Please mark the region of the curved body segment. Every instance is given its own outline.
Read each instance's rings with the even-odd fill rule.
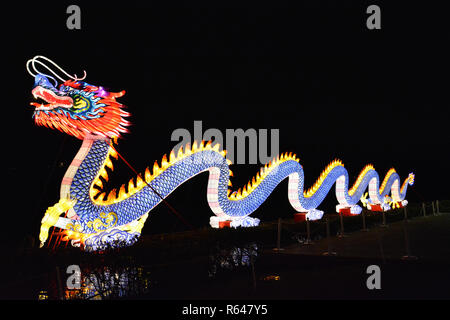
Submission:
[[[60,196],[75,200],[75,204],[69,211],[69,215],[71,230],[75,230],[79,233],[71,235],[74,239],[79,238],[83,240],[84,245],[96,248],[92,243],[105,238],[105,234],[112,238],[111,233],[113,229],[116,237],[127,239],[130,233],[126,227],[144,217],[166,197],[172,193],[176,188],[198,174],[207,172],[209,176],[207,191],[207,200],[211,209],[215,216],[211,217],[210,225],[217,228],[220,221],[231,221],[231,226],[256,226],[260,220],[248,216],[266,200],[281,181],[288,178],[288,198],[295,211],[306,214],[310,220],[321,218],[323,213],[317,209],[334,186],[340,207],[355,207],[368,188],[372,203],[384,204],[384,197],[390,193],[395,201],[403,201],[406,193],[407,182],[411,180],[411,176],[405,180],[404,187],[400,188],[399,175],[390,171],[379,188],[380,183],[378,173],[372,169],[364,169],[350,191],[348,173],[340,161],[334,161],[326,168],[313,187],[309,191],[304,191],[304,170],[295,155],[282,155],[261,170],[254,179],[241,190],[233,192],[229,189],[231,172],[224,152],[203,142],[181,152],[177,156],[171,155],[170,160],[164,157],[161,166],[155,164],[152,175],[149,169],[135,181],[131,180],[126,189],[124,184],[119,190],[113,190],[108,195],[102,192],[102,181],[107,179],[107,168],[112,168],[111,157],[116,152],[109,139],[96,139],[86,138],[80,151],[84,158],[77,156],[63,180]],[[71,179],[70,176],[75,167],[76,172]]]

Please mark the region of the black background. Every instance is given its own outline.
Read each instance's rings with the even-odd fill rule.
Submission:
[[[3,200],[2,224],[7,225],[4,243],[20,241],[27,234],[37,237],[41,219],[47,207],[58,201],[60,181],[82,142],[57,131],[35,126],[32,119],[31,94],[33,79],[25,69],[25,62],[37,54],[47,56],[71,72],[80,75],[87,70],[87,82],[117,91],[124,89],[127,93],[120,101],[128,106],[133,125],[119,144],[119,150],[138,171],[142,171],[171,150],[176,143],[169,140],[174,129],[185,128],[193,132],[193,120],[203,120],[203,129],[280,128],[280,152],[291,151],[298,155],[304,168],[307,188],[313,183],[327,164],[335,158],[341,159],[353,180],[366,163],[372,163],[382,178],[391,166],[405,179],[409,172],[416,173],[416,184],[408,190],[407,199],[412,202],[449,198],[447,183],[449,158],[448,125],[448,29],[444,8],[431,2],[413,4],[406,1],[385,2],[375,1],[304,1],[242,2],[236,1],[173,2],[163,5],[159,2],[95,2],[13,4],[3,12],[2,44],[3,58],[2,95],[3,103]],[[194,227],[207,226],[211,213],[206,200],[207,174],[192,178],[167,199]],[[263,220],[288,217],[294,212],[287,199],[287,184],[285,180],[253,215]],[[149,233],[185,230],[186,226],[164,206],[154,209],[142,232]],[[260,165],[233,165],[233,186],[237,189],[256,173]],[[66,8],[70,3],[81,6],[82,30],[68,30]],[[372,3],[381,7],[382,30],[368,30],[366,9]],[[127,182],[134,174],[123,164],[117,162],[112,184]],[[337,201],[331,193],[320,208],[331,213]]]

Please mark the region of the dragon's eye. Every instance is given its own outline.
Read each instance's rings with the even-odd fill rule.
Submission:
[[[80,95],[77,94],[72,96],[73,102],[73,107],[72,105],[71,111],[78,113],[78,112],[82,112],[88,110],[90,106],[90,102],[89,99],[81,95]]]

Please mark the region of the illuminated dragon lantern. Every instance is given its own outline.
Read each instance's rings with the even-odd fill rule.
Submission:
[[[46,241],[51,227],[61,228],[64,235],[63,240],[70,241],[73,246],[79,246],[89,251],[101,250],[109,246],[130,245],[136,242],[150,211],[179,186],[199,173],[208,172],[207,200],[214,215],[210,219],[210,225],[215,228],[227,225],[233,227],[246,227],[258,225],[259,219],[248,216],[262,204],[281,181],[288,177],[288,199],[298,215],[311,220],[322,218],[323,212],[317,209],[334,185],[338,202],[337,212],[349,214],[359,214],[362,208],[356,204],[360,201],[370,210],[379,211],[406,205],[405,197],[408,184],[413,185],[414,175],[410,173],[400,187],[400,178],[394,169],[389,170],[382,183],[372,165],[367,165],[361,172],[351,188],[349,188],[349,176],[341,161],[335,160],[328,165],[311,188],[305,191],[303,168],[294,154],[283,154],[264,166],[246,186],[234,192],[230,191],[232,173],[228,166],[232,163],[225,157],[226,152],[210,142],[195,142],[165,156],[159,164],[155,162],[152,171],[148,168],[125,185],[106,193],[103,185],[108,179],[108,171],[113,168],[112,160],[119,158],[113,145],[130,124],[125,118],[130,115],[116,99],[124,95],[124,91],[116,93],[109,92],[102,87],[84,82],[86,74],[81,78],[70,75],[48,58],[37,56],[27,62],[27,70],[36,79],[31,93],[38,101],[29,103],[35,107],[33,117],[36,124],[57,129],[84,141],[62,180],[59,203],[48,208],[42,220],[39,238],[42,247]],[[47,68],[51,75],[38,71],[38,66]]]

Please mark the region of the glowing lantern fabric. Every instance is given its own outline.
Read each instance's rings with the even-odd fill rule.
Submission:
[[[208,172],[207,200],[214,215],[210,220],[211,227],[218,227],[221,221],[230,221],[230,227],[248,227],[258,225],[260,220],[249,216],[267,199],[278,184],[285,179],[289,179],[288,198],[295,211],[305,213],[310,220],[320,219],[324,213],[317,209],[334,185],[338,202],[336,209],[349,208],[353,214],[361,213],[361,208],[356,204],[361,200],[364,206],[379,204],[386,210],[390,207],[385,197],[390,194],[390,205],[405,204],[406,187],[414,182],[414,175],[410,174],[400,187],[400,176],[391,168],[381,184],[379,176],[371,164],[365,167],[351,188],[349,188],[349,176],[341,161],[335,160],[328,165],[310,189],[304,190],[304,171],[296,156],[291,153],[282,154],[264,167],[247,185],[235,192],[230,191],[230,162],[217,144],[199,142],[164,157],[160,163],[155,162],[152,170],[148,169],[128,183],[106,194],[103,185],[108,179],[107,168],[113,169],[113,160],[118,158],[113,144],[130,123],[123,118],[130,115],[116,99],[124,94],[108,92],[103,87],[90,85],[75,76],[65,80],[58,88],[49,81],[55,78],[37,71],[36,64],[46,62],[61,68],[45,57],[37,56],[27,62],[27,70],[36,78],[32,92],[35,97],[42,99],[45,103],[31,102],[35,109],[33,116],[36,124],[54,128],[83,140],[83,144],[65,174],[61,186],[60,202],[47,210],[42,221],[40,239],[42,244],[46,241],[49,228],[54,226],[65,230],[65,240],[71,240],[73,245],[82,246],[87,250],[102,250],[109,246],[131,245],[137,241],[149,212],[180,185],[201,172]],[[369,200],[363,195],[368,188]],[[66,212],[66,217],[61,217],[62,212]],[[30,64],[36,74],[29,69]]]

